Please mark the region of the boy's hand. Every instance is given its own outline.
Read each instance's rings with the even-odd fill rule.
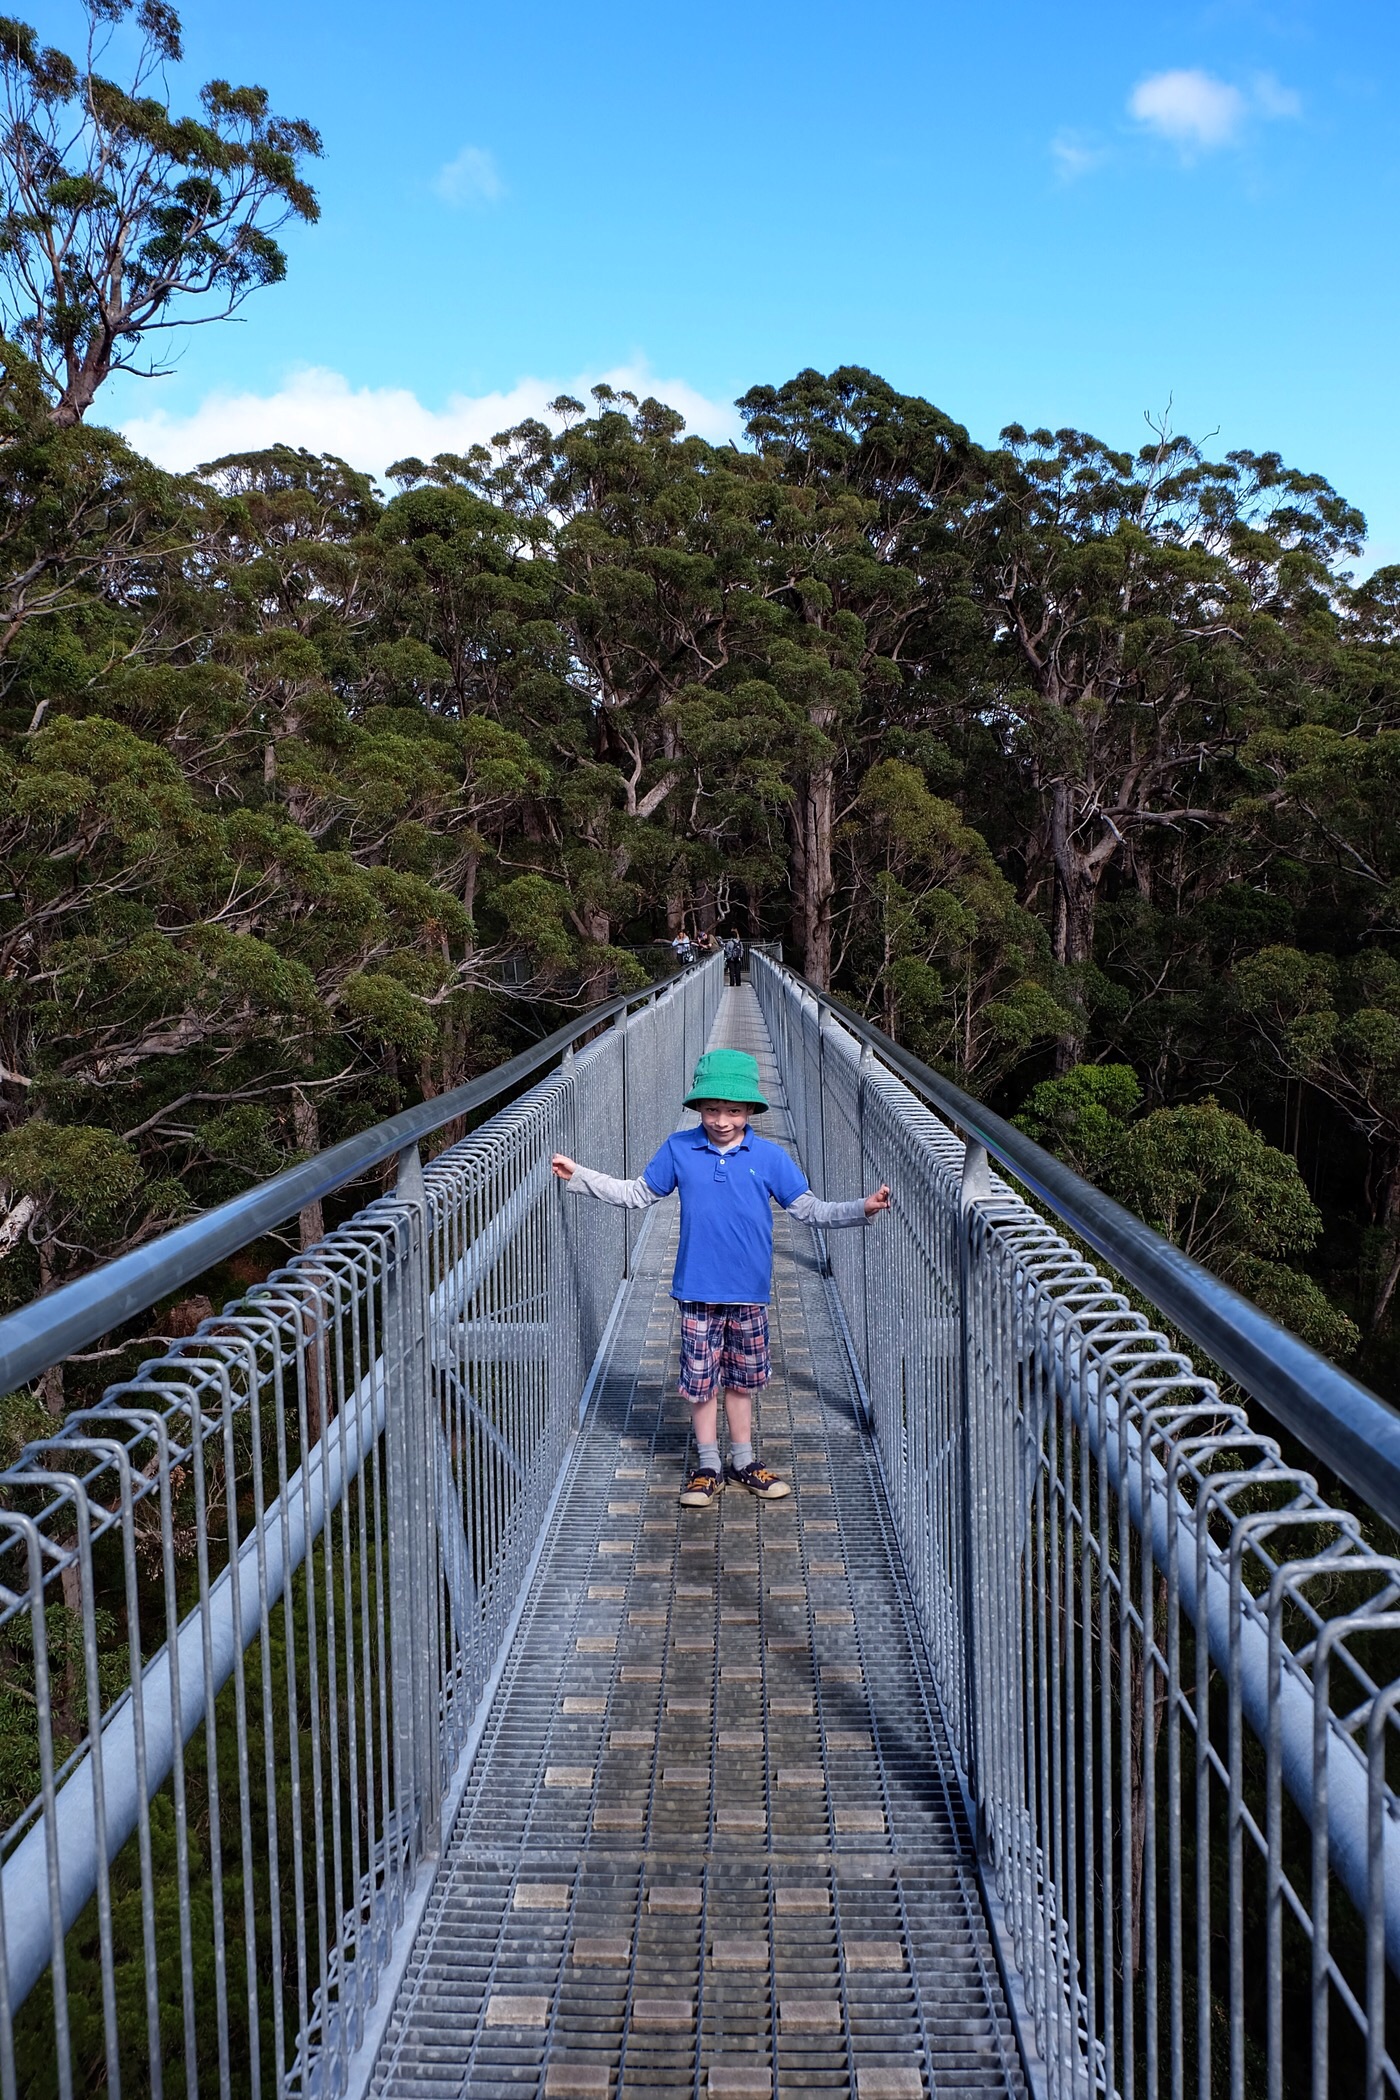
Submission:
[[[576,1162],[564,1154],[555,1154],[550,1161],[553,1173],[556,1177],[566,1182],[572,1178],[576,1168]]]
[[[888,1185],[882,1184],[879,1189],[864,1198],[864,1207],[867,1217],[873,1216],[891,1207],[891,1193]]]

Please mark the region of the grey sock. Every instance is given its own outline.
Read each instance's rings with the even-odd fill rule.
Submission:
[[[730,1462],[738,1470],[743,1470],[754,1463],[754,1447],[752,1442],[741,1442],[731,1439],[730,1448]]]
[[[697,1462],[700,1469],[708,1470],[718,1475],[721,1470],[718,1442],[704,1443],[697,1442]]]

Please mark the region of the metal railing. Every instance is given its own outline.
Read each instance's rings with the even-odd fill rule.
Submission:
[[[790,973],[756,956],[752,971],[812,1185],[835,1197],[889,1180],[895,1207],[878,1232],[831,1235],[829,1269],[902,1544],[908,1582],[967,1786],[1007,1975],[1027,2008],[1047,2092],[1059,2096],[1378,2096],[1400,2090],[1393,2046],[1400,1961],[1400,1570],[1388,1525],[1400,1512],[1400,1424],[1390,1410],[978,1104]],[[1076,1246],[989,1167],[989,1153],[1357,1492],[1353,1508],[1336,1504]]]
[[[0,2094],[119,2091],[338,2094],[373,2046],[512,1625],[637,1233],[632,1215],[563,1199],[549,1172],[550,1153],[580,1149],[614,1173],[637,1173],[668,1130],[719,1001],[719,960],[646,995],[614,999],[482,1081],[405,1113],[0,1324],[0,1391],[27,1381],[374,1164],[398,1158],[397,1187],[26,1450],[0,1483],[0,1949]],[[557,1068],[423,1168],[417,1142],[560,1060]]]

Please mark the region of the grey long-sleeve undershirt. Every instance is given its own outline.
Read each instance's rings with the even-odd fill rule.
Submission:
[[[664,1199],[641,1175],[631,1180],[617,1178],[584,1166],[576,1166],[567,1187],[575,1194],[586,1194],[610,1204],[631,1209],[644,1209]],[[840,1202],[819,1200],[809,1188],[797,1197],[787,1208],[788,1215],[807,1225],[830,1229],[864,1226],[870,1222],[865,1211],[863,1197]]]

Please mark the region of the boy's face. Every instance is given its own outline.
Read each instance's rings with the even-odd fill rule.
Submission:
[[[708,1101],[697,1104],[702,1126],[709,1141],[722,1148],[739,1140],[748,1126],[749,1110],[745,1104],[720,1101]]]

